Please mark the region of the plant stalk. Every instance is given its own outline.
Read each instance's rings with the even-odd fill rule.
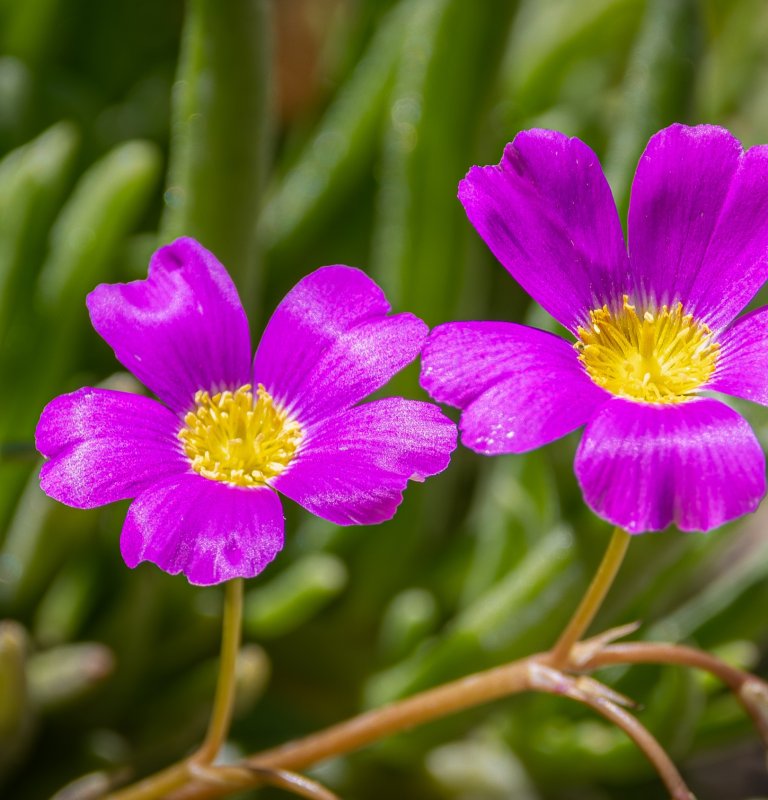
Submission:
[[[615,527],[610,542],[596,573],[576,611],[550,653],[550,666],[561,667],[567,665],[572,648],[580,640],[594,619],[615,579],[626,553],[631,535],[619,527]]]
[[[208,765],[212,763],[226,738],[232,718],[236,684],[236,663],[241,641],[241,631],[243,600],[243,579],[236,579],[225,583],[225,596],[221,653],[218,678],[213,707],[205,739],[199,749],[190,757],[124,789],[111,793],[105,800],[154,800],[167,797],[171,791],[182,786],[189,781],[196,765]]]

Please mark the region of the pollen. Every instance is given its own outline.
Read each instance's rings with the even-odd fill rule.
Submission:
[[[241,487],[256,487],[266,485],[270,479],[283,472],[295,456],[304,435],[300,424],[277,404],[263,386],[259,385],[254,397],[251,385],[247,384],[234,391],[224,391],[211,395],[206,391],[198,391],[195,396],[196,408],[185,416],[185,426],[177,433],[193,469],[206,478]]]
[[[682,303],[638,310],[625,294],[622,310],[612,312],[607,305],[590,312],[590,327],[578,327],[578,340],[575,346],[582,362],[593,381],[615,395],[642,402],[664,404],[684,402],[697,389],[708,381],[715,369],[719,346],[708,326],[695,320],[691,314],[684,313]]]

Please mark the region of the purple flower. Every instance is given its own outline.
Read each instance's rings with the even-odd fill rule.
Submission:
[[[44,409],[36,433],[37,448],[48,460],[41,469],[41,487],[51,497],[80,509],[133,498],[121,535],[121,552],[130,568],[147,559],[171,574],[184,573],[191,583],[204,585],[260,573],[282,547],[284,523],[278,491],[317,515],[340,525],[379,523],[393,516],[409,479],[419,480],[444,470],[457,441],[455,427],[433,404],[394,397],[357,405],[418,355],[428,330],[423,322],[409,313],[388,316],[389,306],[381,289],[361,271],[343,266],[322,267],[299,282],[280,304],[266,327],[252,364],[248,321],[231,278],[215,257],[192,239],[181,239],[154,253],[147,280],[97,287],[86,300],[94,328],[114,350],[117,359],[161,400],[89,387],[55,399]]]
[[[500,165],[471,169],[458,192],[469,218],[491,250],[521,286],[576,338],[574,342],[526,326],[500,322],[458,322],[439,326],[430,335],[423,354],[422,384],[435,399],[462,408],[461,428],[463,444],[483,454],[523,452],[543,445],[587,424],[575,459],[575,472],[587,503],[598,515],[632,532],[663,529],[674,522],[682,530],[707,530],[755,509],[765,492],[765,459],[748,422],[724,403],[699,393],[718,392],[768,405],[768,307],[734,320],[768,277],[768,146],[746,150],[728,131],[715,127],[674,125],[654,135],[641,157],[632,188],[626,247],[613,198],[595,154],[580,141],[546,129],[522,132],[507,147]]]

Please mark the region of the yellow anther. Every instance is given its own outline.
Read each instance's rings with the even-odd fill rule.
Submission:
[[[250,487],[266,485],[269,480],[284,471],[295,455],[303,437],[303,429],[287,412],[274,402],[262,385],[258,386],[255,399],[250,385],[245,385],[234,391],[223,391],[212,396],[206,391],[198,391],[195,396],[196,408],[185,416],[185,425],[177,434],[193,469],[206,478],[238,486]]]
[[[615,395],[650,403],[677,403],[687,400],[690,394],[708,381],[715,369],[719,347],[709,327],[694,320],[692,314],[684,314],[682,304],[643,310],[640,316],[624,295],[622,309],[613,313],[607,305],[590,312],[589,328],[579,327],[577,347],[579,357],[593,381]]]

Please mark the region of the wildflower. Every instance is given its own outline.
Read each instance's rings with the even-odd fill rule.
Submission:
[[[500,322],[457,322],[439,326],[431,333],[423,355],[422,384],[435,399],[462,408],[461,429],[464,444],[482,454],[520,453],[543,445],[587,424],[575,460],[575,472],[588,505],[600,516],[632,532],[663,529],[673,522],[682,530],[708,530],[756,508],[765,491],[765,460],[749,424],[728,405],[701,392],[718,392],[768,405],[768,307],[735,319],[768,277],[768,148],[762,145],[743,152],[740,143],[724,128],[672,126],[652,137],[634,175],[628,222],[628,252],[611,192],[595,154],[581,141],[545,129],[522,132],[509,144],[499,165],[471,169],[458,191],[469,218],[490,249],[522,287],[574,336],[575,342],[522,325]]]
[[[388,316],[389,306],[381,289],[361,271],[343,266],[322,267],[299,282],[278,306],[264,332],[252,364],[248,322],[232,280],[214,256],[192,239],[180,239],[154,254],[146,281],[98,286],[86,300],[94,328],[113,349],[118,360],[161,400],[89,387],[55,398],[43,411],[36,433],[37,448],[49,459],[41,468],[41,486],[48,495],[73,507],[88,508],[133,498],[121,535],[121,552],[129,567],[148,559],[170,574],[184,573],[192,584],[207,584],[258,574],[282,548],[284,521],[278,491],[317,515],[341,525],[378,523],[393,517],[408,479],[421,480],[446,468],[456,437],[454,426],[433,404],[393,397],[357,405],[418,355],[428,329],[410,313]]]

